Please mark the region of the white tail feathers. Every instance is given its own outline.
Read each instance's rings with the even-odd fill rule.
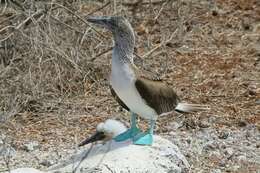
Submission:
[[[178,103],[178,104],[175,109],[175,110],[179,112],[183,112],[187,113],[200,111],[209,110],[210,108],[206,105],[194,104],[182,103]]]

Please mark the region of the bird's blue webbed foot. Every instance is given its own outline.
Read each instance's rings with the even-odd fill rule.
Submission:
[[[155,124],[155,120],[151,120],[150,123],[150,129],[146,132],[137,134],[133,139],[133,143],[137,145],[152,145],[153,141],[153,131]]]
[[[113,139],[117,142],[125,141],[126,140],[131,139],[135,136],[141,131],[139,130],[141,129],[137,128],[136,123],[136,114],[132,112],[131,113],[131,128],[115,137]]]
[[[152,145],[153,141],[153,134],[150,133],[150,132],[146,132],[144,133],[140,133],[133,138],[133,143],[137,145]]]
[[[139,133],[140,131],[136,126],[135,128],[131,128],[115,137],[113,139],[117,142],[125,141],[126,140],[131,139]]]

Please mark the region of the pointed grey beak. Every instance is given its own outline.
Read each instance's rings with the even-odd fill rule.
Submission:
[[[104,132],[96,132],[96,133],[89,138],[88,138],[81,142],[78,146],[80,147],[85,145],[91,143],[102,140],[106,138],[106,136]]]
[[[91,16],[87,18],[87,21],[93,23],[101,25],[107,25],[110,19],[110,17],[102,16]]]

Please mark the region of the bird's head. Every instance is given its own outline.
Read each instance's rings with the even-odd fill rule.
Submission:
[[[110,140],[114,137],[122,133],[127,130],[124,124],[116,120],[110,119],[109,119],[104,122],[98,124],[96,130],[96,131],[91,137],[86,139],[77,146],[83,146],[87,144],[99,141],[101,141],[105,142]]]
[[[125,18],[121,16],[90,16],[92,17],[88,17],[87,20],[89,22],[97,24],[104,27],[109,30],[114,34],[131,33],[133,33],[133,30],[131,25],[126,18]]]
[[[133,56],[135,41],[135,36],[134,31],[131,25],[126,18],[125,18],[121,16],[100,16],[96,17],[88,17],[86,21],[97,24],[100,26],[105,28],[112,32],[113,36],[114,42],[115,43],[113,52],[118,56],[119,56],[123,63],[124,62],[129,62],[133,63]]]

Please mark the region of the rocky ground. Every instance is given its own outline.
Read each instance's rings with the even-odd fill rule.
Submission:
[[[247,124],[242,127],[235,127],[225,126],[219,129],[208,127],[190,130],[178,130],[170,132],[169,138],[177,145],[186,157],[191,165],[191,172],[209,172],[213,173],[228,172],[237,172],[241,173],[246,172],[260,172],[260,152],[259,145],[260,137],[259,130],[256,126],[251,124]]]
[[[117,14],[126,16],[133,25],[137,37],[135,62],[138,67],[152,72],[159,76],[175,90],[183,101],[210,105],[211,110],[199,113],[185,115],[173,114],[166,117],[160,117],[157,123],[156,133],[170,140],[180,148],[181,152],[185,155],[191,166],[190,172],[260,172],[260,135],[260,5],[258,0],[222,0],[210,1],[202,0],[154,1],[125,1],[114,3],[107,1],[82,1],[76,0],[51,3],[44,1],[35,1],[34,3],[13,1],[1,1],[0,26],[0,148],[0,171],[21,167],[30,167],[45,169],[77,152],[77,144],[83,139],[93,133],[98,123],[112,117],[120,120],[129,125],[129,115],[120,108],[111,95],[109,90],[107,77],[110,71],[111,51],[111,35],[103,29],[97,28],[92,29],[84,20],[85,15],[106,15]],[[139,125],[145,129],[147,125],[140,119]]]
[[[260,172],[260,135],[259,130],[255,125],[249,124],[241,124],[243,127],[231,127],[227,126],[220,129],[213,128],[211,123],[204,124],[204,127],[200,127],[193,129],[188,129],[184,126],[180,127],[181,122],[178,123],[174,122],[171,126],[175,129],[161,135],[171,141],[178,146],[180,151],[186,158],[191,166],[189,172],[209,172],[213,173],[228,172],[236,172],[240,173],[249,172]],[[70,144],[62,143],[58,146],[54,146],[43,150],[41,144],[35,141],[31,141],[23,146],[23,148],[18,150],[12,147],[1,147],[1,156],[5,156],[6,160],[1,160],[1,164],[2,166],[1,171],[7,170],[8,166],[11,168],[28,167],[32,167],[44,170],[69,158],[73,155],[78,152],[78,148],[74,148]]]

